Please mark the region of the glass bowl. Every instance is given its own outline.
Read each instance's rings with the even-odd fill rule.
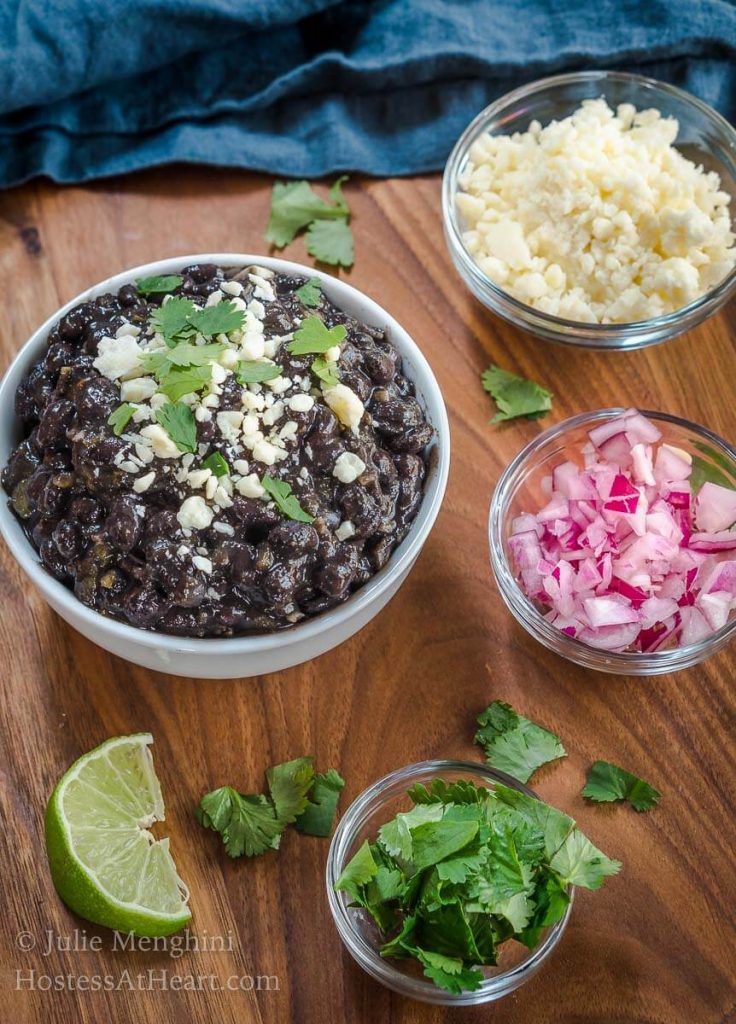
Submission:
[[[395,992],[422,1002],[450,1006],[477,1005],[495,1001],[512,992],[536,974],[560,940],[569,920],[575,890],[569,890],[570,901],[564,916],[558,923],[546,929],[539,944],[533,952],[513,940],[503,945],[499,966],[481,968],[486,977],[477,990],[454,994],[439,988],[423,976],[420,966],[412,960],[382,958],[379,953],[382,942],[379,932],[369,915],[360,908],[350,908],[347,893],[335,891],[334,886],[345,866],[365,840],[374,841],[381,825],[412,806],[407,790],[416,783],[428,784],[437,777],[451,782],[466,778],[493,788],[497,782],[538,799],[534,792],[511,776],[478,763],[449,760],[427,760],[393,771],[370,786],[355,799],[342,818],[332,840],[327,860],[326,881],[329,904],[340,937],[351,956],[369,975]]]
[[[674,116],[681,125],[675,145],[687,158],[720,176],[722,189],[736,198],[736,130],[709,106],[678,88],[640,76],[609,71],[588,71],[546,78],[511,92],[486,108],[471,122],[456,144],[446,164],[443,181],[442,200],[445,235],[450,254],[458,272],[475,296],[488,308],[511,323],[539,337],[573,345],[605,349],[633,349],[662,342],[696,326],[717,311],[736,290],[736,266],[709,292],[671,313],[643,321],[621,324],[591,324],[568,320],[539,311],[512,297],[484,274],[462,240],[463,224],[455,202],[460,177],[466,167],[469,150],[478,137],[487,133],[509,134],[526,130],[533,119],[544,125],[570,115],[586,99],[604,97],[612,108],[621,103],[632,103],[637,109],[656,108],[665,116]]]
[[[722,628],[698,643],[654,652],[612,652],[598,649],[565,634],[549,623],[531,600],[523,593],[512,570],[508,545],[511,522],[518,514],[542,508],[549,500],[543,489],[543,480],[558,463],[569,458],[579,462],[581,449],[591,428],[627,411],[619,407],[582,414],[564,421],[541,434],[518,454],[502,474],[492,496],[489,518],[489,537],[491,564],[502,598],[515,617],[530,634],[548,649],[582,666],[612,673],[630,675],[657,675],[691,667],[727,645],[736,633],[736,616],[732,617]],[[685,450],[732,479],[736,488],[736,449],[706,428],[668,414],[642,410],[644,416],[656,423],[666,442]]]

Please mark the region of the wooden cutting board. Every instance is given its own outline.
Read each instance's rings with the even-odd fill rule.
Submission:
[[[735,807],[733,646],[697,668],[669,677],[635,679],[588,672],[548,653],[518,626],[502,604],[489,571],[486,520],[490,493],[502,469],[524,444],[551,423],[586,409],[629,404],[680,414],[736,441],[736,335],[733,305],[696,332],[663,346],[629,354],[575,351],[534,340],[494,318],[468,294],[449,262],[442,235],[438,176],[353,183],[348,187],[356,239],[356,266],[346,278],[382,303],[412,333],[434,368],[449,407],[453,445],[450,481],[443,510],[419,561],[397,597],[359,636],[310,664],[265,678],[215,682],[153,674],[107,654],[74,632],[43,603],[3,548],[0,630],[3,796],[0,894],[2,945],[0,1017],[15,1024],[249,1022],[440,1024],[444,1021],[550,1024],[723,1024],[734,1021]],[[533,782],[541,797],[571,813],[598,846],[624,862],[623,872],[598,893],[578,892],[569,928],[549,963],[526,987],[490,1008],[450,1012],[402,1000],[368,979],[343,950],[330,918],[323,881],[328,842],[288,833],[279,852],[233,863],[192,817],[200,794],[223,783],[258,789],[267,765],[309,752],[320,768],[337,767],[347,780],[342,807],[387,770],[428,757],[480,758],[472,742],[475,716],[497,697],[560,734],[570,756],[540,771]],[[123,268],[170,255],[212,251],[264,252],[270,181],[243,173],[178,167],[77,188],[35,183],[0,194],[0,340],[3,370],[35,326],[78,291]],[[192,939],[220,950],[172,954],[115,949],[112,934],[71,916],[53,892],[43,849],[42,815],[53,784],[73,759],[111,735],[150,729],[167,807],[165,830],[192,895]],[[545,421],[490,426],[490,404],[479,384],[479,373],[491,361],[545,383],[555,394],[554,411]],[[656,785],[663,793],[659,808],[640,816],[624,806],[592,807],[579,796],[587,766],[598,757],[622,764]],[[102,949],[48,950],[49,933],[56,945],[82,945],[85,937]],[[114,991],[80,991],[96,976]],[[305,259],[302,241],[285,250],[289,258]]]

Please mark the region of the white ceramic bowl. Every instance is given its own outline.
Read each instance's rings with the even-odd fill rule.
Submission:
[[[250,254],[217,253],[189,255],[150,263],[124,271],[87,289],[54,313],[31,337],[11,364],[0,384],[0,463],[3,467],[21,437],[21,426],[14,412],[14,396],[19,383],[43,352],[49,330],[71,307],[144,276],[176,272],[192,263],[211,262],[224,268],[259,264],[278,272],[320,278],[324,293],[342,309],[370,325],[388,330],[388,337],[401,354],[406,375],[415,383],[417,396],[435,432],[430,448],[430,461],[423,502],[406,538],[396,549],[386,566],[342,605],[277,633],[219,639],[181,638],[143,630],[105,616],[81,603],[68,588],[48,574],[9,508],[4,491],[0,497],[0,531],[16,561],[54,610],[79,632],[108,651],[147,668],[190,677],[217,678],[249,677],[274,672],[308,661],[339,645],[367,624],[390,600],[407,576],[429,534],[441,506],[447,482],[450,454],[450,436],[446,410],[439,386],[423,353],[401,325],[374,301],[350,285],[318,270],[280,259]]]

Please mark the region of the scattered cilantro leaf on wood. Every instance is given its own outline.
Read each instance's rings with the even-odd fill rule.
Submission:
[[[197,449],[197,436],[196,423],[193,413],[189,407],[177,401],[170,401],[156,411],[155,416],[158,423],[163,427],[180,450],[185,453],[195,453]]]
[[[130,403],[123,403],[114,410],[107,419],[107,423],[111,426],[115,435],[120,436],[135,412],[135,408]]]
[[[315,836],[326,837],[331,834],[340,794],[346,782],[335,769],[329,769],[326,773],[318,774],[314,777],[313,785],[308,794],[309,800],[306,807],[296,819],[295,824],[297,829],[305,834]]]
[[[280,249],[293,240],[298,232],[316,220],[323,219],[343,219],[350,215],[341,190],[343,178],[334,184],[331,193],[333,204],[328,203],[316,194],[309,183],[303,180],[285,183],[275,183],[272,190],[271,211],[266,233],[266,239]]]
[[[320,279],[313,278],[306,281],[306,283],[296,290],[295,294],[304,306],[311,307],[319,307],[322,297]]]
[[[142,294],[170,293],[183,283],[183,277],[176,274],[169,275],[151,276],[137,279],[135,283],[138,291]]]
[[[504,771],[523,782],[527,782],[533,773],[545,763],[567,755],[559,737],[516,712],[509,704],[494,700],[476,720],[481,727],[474,738],[484,749],[488,763],[499,770]]]
[[[267,474],[261,480],[262,486],[273,499],[280,510],[289,518],[296,521],[310,523],[314,521],[314,517],[310,515],[302,509],[288,482],[276,479]]]
[[[481,376],[483,388],[492,396],[498,410],[491,422],[500,422],[519,417],[535,419],[545,415],[552,407],[552,393],[537,383],[515,375],[492,364]]]
[[[157,308],[151,316],[151,324],[154,330],[162,335],[167,345],[173,345],[177,336],[194,334],[195,330],[189,322],[189,318],[195,309],[195,304],[189,299],[178,296],[177,295]]]
[[[195,811],[196,818],[203,826],[219,833],[229,857],[254,856],[279,847],[282,833],[293,822],[304,832],[309,830],[300,827],[301,818],[308,815],[311,822],[310,808],[317,808],[316,824],[324,830],[311,834],[329,836],[336,803],[331,804],[328,823],[324,800],[317,790],[318,780],[327,780],[330,791],[335,789],[340,776],[331,768],[325,775],[315,776],[312,757],[304,757],[273,766],[267,772],[269,794],[243,794],[231,787],[225,786],[204,795]],[[309,794],[314,796],[318,803],[310,804]]]
[[[319,355],[312,361],[311,368],[316,377],[329,387],[334,387],[340,382],[337,365],[334,361],[328,361],[323,355]]]
[[[281,366],[272,362],[260,361],[242,361],[237,364],[236,372],[237,382],[244,386],[250,383],[259,383],[274,379],[282,375],[282,370]]]
[[[263,795],[243,795],[226,785],[203,796],[195,813],[203,826],[220,833],[227,853],[231,857],[259,855],[269,849],[278,849],[283,826],[277,819],[272,803]]]
[[[164,394],[173,402],[177,402],[186,395],[194,393],[200,390],[210,383],[212,378],[212,365],[194,366],[182,368],[174,368],[168,369],[161,379],[159,385],[159,391]]]
[[[307,795],[312,786],[314,779],[313,757],[302,757],[270,768],[267,772],[267,780],[278,819],[286,824],[292,824],[301,813],[306,809],[308,801]]]
[[[609,762],[598,760],[589,768],[586,784],[582,792],[584,797],[599,802],[628,801],[634,809],[641,812],[652,809],[658,802],[662,794],[648,783],[629,772]]]
[[[219,334],[227,334],[234,330],[241,328],[245,319],[245,312],[237,308],[231,300],[224,300],[212,306],[196,307],[189,317],[189,322],[202,336],[213,336]]]
[[[347,330],[344,325],[338,324],[329,329],[318,316],[312,316],[304,319],[298,329],[294,332],[293,340],[287,343],[287,348],[290,353],[296,355],[324,353],[344,340],[347,334]]]
[[[317,195],[307,181],[301,181],[273,184],[271,210],[265,238],[278,248],[282,248],[294,239],[299,232],[307,228],[307,246],[309,253],[322,262],[334,265],[350,266],[353,262],[353,238],[349,223],[350,213],[342,189],[347,177],[343,175],[334,182],[329,193],[329,202]],[[306,304],[318,305],[317,301]]]
[[[370,914],[384,937],[381,956],[416,959],[434,984],[453,992],[472,990],[483,981],[479,966],[496,964],[504,942],[513,938],[534,950],[546,928],[563,918],[570,901],[569,885],[579,885],[594,889],[621,867],[592,846],[569,816],[502,784],[492,788],[464,780],[449,783],[437,778],[428,786],[417,784],[408,793],[415,805],[381,826],[374,842],[366,840],[344,869],[334,888],[345,893],[352,906],[362,907]]]
[[[330,265],[349,267],[354,264],[354,250],[352,230],[345,220],[338,221],[314,221],[307,230],[306,239],[307,250],[317,261]]]
[[[214,451],[202,463],[202,468],[211,470],[214,476],[218,478],[230,474],[229,466],[226,460],[220,452]]]

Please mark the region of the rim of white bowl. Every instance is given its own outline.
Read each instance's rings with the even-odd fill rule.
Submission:
[[[32,360],[39,356],[51,328],[71,308],[108,291],[114,291],[140,277],[174,272],[194,263],[213,263],[224,268],[259,265],[277,272],[319,279],[330,299],[350,313],[360,304],[364,308],[357,318],[386,329],[389,338],[406,362],[419,397],[426,405],[428,419],[435,432],[423,500],[408,533],[382,569],[341,605],[285,629],[271,633],[217,638],[193,638],[146,630],[104,615],[81,602],[65,585],[51,576],[38,560],[37,554],[3,496],[0,501],[0,532],[14,558],[44,596],[68,608],[90,628],[102,629],[124,641],[158,650],[220,654],[227,652],[260,653],[285,648],[320,635],[350,619],[364,607],[373,603],[414,561],[427,538],[439,512],[447,484],[450,456],[450,436],[449,423],[442,393],[426,357],[403,326],[379,304],[357,288],[322,271],[291,261],[259,254],[235,253],[197,253],[149,262],[125,270],[90,286],[54,312],[31,336],[14,357],[0,382],[0,405],[14,402],[15,391]],[[8,437],[0,435],[0,443],[3,447]],[[12,450],[12,438],[7,453]]]

